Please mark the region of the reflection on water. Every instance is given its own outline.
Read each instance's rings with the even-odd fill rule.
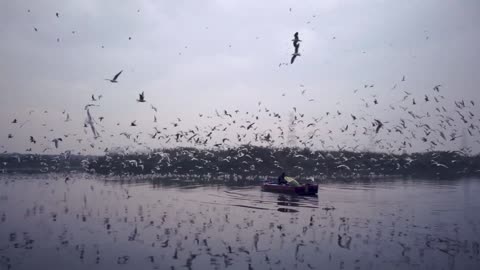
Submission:
[[[103,180],[81,175],[70,176],[68,182],[62,175],[43,175],[23,176],[1,175],[0,180],[0,269],[189,269],[480,269],[480,196],[480,182],[476,179],[452,181],[395,181],[321,184],[318,197],[304,197],[262,192],[259,186],[239,186],[233,187],[187,183],[182,185],[163,182]]]

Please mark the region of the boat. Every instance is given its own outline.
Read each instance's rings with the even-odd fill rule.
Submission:
[[[272,182],[266,182],[262,184],[262,189],[263,191],[272,192],[285,193],[301,195],[307,195],[312,196],[317,194],[318,192],[318,185],[316,184],[311,184],[309,183],[305,184],[301,184],[298,186],[287,185],[283,184],[279,184]]]

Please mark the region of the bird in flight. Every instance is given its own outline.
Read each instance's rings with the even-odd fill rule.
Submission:
[[[297,31],[294,35],[294,39],[291,41],[293,41],[293,45],[295,49],[294,54],[293,52],[292,57],[290,63],[293,64],[297,56],[300,56],[299,49],[300,43],[301,41],[298,36],[298,32]]]
[[[112,83],[118,83],[118,82],[117,80],[120,75],[123,71],[122,69],[121,71],[116,74],[113,78],[114,79],[104,79],[111,82]]]
[[[131,122],[130,126],[138,126],[136,124],[136,120],[135,120]]]
[[[137,99],[137,102],[146,102],[146,100],[144,98],[144,92],[143,92],[139,94],[139,99]]]
[[[381,128],[383,127],[383,123],[380,121],[376,119],[373,120],[376,122],[376,133],[378,133],[380,129]]]
[[[58,145],[61,140],[62,142],[62,138],[56,138],[51,141],[54,142],[56,148],[58,148]]]

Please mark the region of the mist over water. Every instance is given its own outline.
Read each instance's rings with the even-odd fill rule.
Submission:
[[[478,269],[480,262],[479,246],[480,206],[480,179],[441,180],[401,179],[351,182],[325,182],[320,185],[318,197],[305,197],[263,192],[258,185],[216,185],[184,180],[142,180],[125,178],[118,180],[89,175],[71,175],[67,181],[61,174],[28,175],[0,175],[0,269],[7,269],[133,269],[379,269]]]

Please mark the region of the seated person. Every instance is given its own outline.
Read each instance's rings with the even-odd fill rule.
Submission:
[[[288,183],[285,179],[285,172],[281,172],[283,173],[278,177],[278,184],[280,185],[284,184],[288,184]]]

